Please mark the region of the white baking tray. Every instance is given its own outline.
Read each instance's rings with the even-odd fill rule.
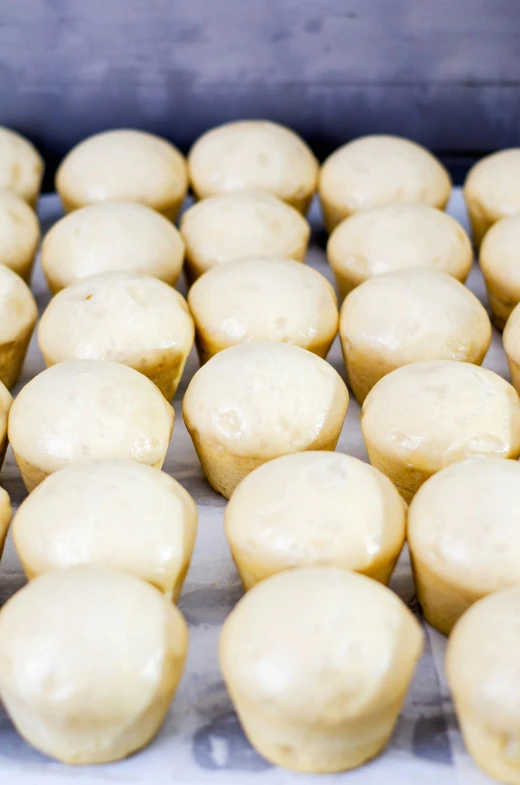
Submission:
[[[443,674],[445,638],[426,625],[426,647],[390,745],[379,758],[355,771],[336,775],[299,775],[274,767],[256,754],[244,736],[219,673],[217,658],[217,641],[222,622],[243,592],[227,547],[222,522],[225,500],[210,489],[204,477],[181,415],[180,401],[190,379],[199,366],[193,351],[175,400],[176,421],[164,470],[179,480],[194,497],[199,511],[199,531],[194,555],[179,605],[190,626],[190,643],[186,669],[178,692],[161,732],[149,748],[124,761],[107,765],[79,767],[62,766],[33,750],[18,735],[0,707],[0,785],[22,785],[65,785],[73,780],[84,785],[100,785],[104,783],[149,783],[154,785],[207,783],[233,785],[271,785],[314,782],[356,785],[401,785],[419,782],[423,785],[481,784],[493,782],[475,767],[464,750]],[[352,397],[337,450],[367,460],[359,423],[359,406]],[[0,567],[0,603],[26,582],[10,540]],[[325,256],[318,203],[313,204],[310,216],[314,231],[307,262],[331,279]],[[8,490],[15,509],[26,494],[10,449],[0,477],[1,484]],[[407,553],[403,554],[391,583],[393,589],[416,610]],[[500,335],[495,332],[484,366],[509,379]],[[39,212],[44,232],[62,215],[58,198],[48,195],[41,200]],[[46,367],[33,337],[21,382],[15,391]],[[31,284],[41,311],[50,298],[38,262]],[[459,188],[454,191],[448,211],[467,227],[467,220]],[[475,265],[469,279],[469,286],[487,306],[481,275]],[[337,338],[328,359],[344,378],[344,368]]]

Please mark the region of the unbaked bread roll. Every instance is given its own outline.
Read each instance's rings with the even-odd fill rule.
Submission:
[[[321,169],[319,181],[319,192],[326,226],[329,233],[342,220],[357,211],[394,203],[423,204],[442,209],[446,206],[451,190],[451,180],[447,171],[429,151],[414,142],[397,136],[381,135],[368,135],[354,140],[342,146],[326,159]]]
[[[177,388],[194,341],[194,325],[185,300],[177,291],[163,282],[151,277],[134,273],[108,272],[81,280],[58,293],[51,301],[41,319],[38,330],[38,342],[47,366],[73,359],[88,360],[92,359],[107,360],[127,365],[142,373],[157,385],[167,400],[171,400]]]
[[[480,247],[479,262],[486,286],[488,298],[492,313],[493,322],[498,329],[502,330],[513,310],[520,301],[520,267],[519,263],[520,253],[520,214],[502,219],[495,223],[487,233]]]
[[[0,189],[6,189],[16,194],[35,208],[39,196],[44,169],[43,159],[33,145],[26,138],[11,130],[0,126]]]
[[[302,772],[325,773],[353,768],[378,754],[388,742],[422,649],[423,636],[419,624],[399,598],[380,583],[350,571],[328,566],[289,570],[271,577],[256,586],[241,599],[224,624],[220,637],[219,658],[223,676],[247,737],[260,754],[273,763]]]
[[[168,709],[183,671],[188,639],[186,623],[176,606],[153,587],[132,575],[99,567],[83,566],[49,572],[35,579],[9,599],[0,612],[0,695],[9,716],[24,739],[40,751],[65,763],[90,764],[119,760],[144,747],[157,733]]]
[[[513,385],[518,392],[520,392],[520,307],[516,306],[508,320],[503,335],[503,344],[505,351]]]
[[[35,213],[27,203],[20,197],[8,191],[0,191],[0,264],[10,268],[19,275],[27,282],[29,282],[37,249],[40,239],[40,229],[38,219]]]
[[[191,282],[216,265],[248,257],[284,257],[304,261],[310,235],[310,226],[301,214],[294,208],[270,194],[259,191],[240,191],[219,194],[204,199],[194,205],[183,214],[180,225],[180,230],[186,245],[186,275]]]
[[[13,402],[13,398],[3,383],[0,381],[0,469],[2,467],[7,449],[8,443],[8,419],[11,406]]]
[[[100,204],[87,206],[64,217],[54,225],[45,237],[42,246],[42,267],[52,294],[77,281],[88,276],[109,271],[134,272],[150,275],[174,286],[181,272],[184,256],[184,243],[176,227],[163,216],[144,205],[119,202],[107,202]]]
[[[492,458],[474,458],[452,464],[429,479],[416,494],[410,507],[408,522],[408,540],[412,561],[417,595],[427,621],[442,632],[448,634],[459,617],[475,602],[485,595],[520,583],[520,466],[517,461]]]
[[[327,247],[327,257],[335,276],[341,299],[357,286],[372,277],[393,271],[420,268],[439,270],[464,283],[473,263],[473,254],[470,240],[461,225],[453,218],[440,210],[424,205],[392,205],[355,213],[339,225],[330,236]]]
[[[238,483],[251,471],[267,461],[285,454],[309,450],[334,450],[345,418],[348,404],[348,392],[340,376],[327,362],[308,351],[293,345],[263,342],[238,345],[218,353],[193,376],[183,400],[183,415],[206,477],[214,489],[228,498]]]
[[[64,159],[58,169],[56,177],[56,187],[66,212],[94,203],[113,201],[137,202],[147,205],[171,220],[175,219],[186,195],[188,184],[188,174],[186,161],[177,148],[165,139],[142,131],[127,129],[116,129],[90,136],[75,146]]]
[[[469,752],[479,766],[499,781],[513,785],[520,783],[520,682],[518,676],[518,653],[520,649],[520,587],[516,586],[484,598],[474,605],[458,622],[448,642],[446,662],[447,675],[463,737]]]
[[[470,170],[465,181],[463,191],[467,209],[471,223],[474,242],[478,249],[485,234],[494,223],[504,217],[520,213],[520,148],[512,148],[494,153],[485,157],[476,163]]]
[[[288,259],[269,259],[256,257],[221,265],[209,271],[196,282],[189,292],[188,303],[196,324],[196,339],[201,364],[218,352],[235,345],[252,341],[272,341],[297,345],[325,358],[337,333],[338,325],[337,297],[332,287],[325,277],[312,268]]]
[[[13,537],[16,549],[28,578],[33,578],[44,572],[84,564],[96,564],[129,572],[149,582],[171,599],[177,602],[190,562],[197,530],[197,509],[192,497],[177,481],[163,472],[132,460],[116,459],[102,459],[77,462],[48,476],[25,500],[18,509],[13,524]]]
[[[381,378],[397,368],[415,361],[442,359],[463,361],[480,365],[488,351],[492,334],[490,321],[484,308],[475,296],[464,286],[453,278],[443,273],[425,269],[410,269],[390,273],[367,280],[348,295],[342,306],[339,331],[349,384],[357,400],[362,403],[368,393]]]
[[[518,459],[520,452],[520,400],[514,388],[495,373],[468,363],[453,361],[429,361],[413,363],[399,368],[381,379],[370,392],[364,402],[361,415],[361,428],[371,463],[391,479],[406,500],[410,500],[425,480],[437,471],[454,462],[477,456]]]
[[[7,267],[0,264],[0,381],[8,388],[13,387],[19,379],[29,344],[38,314],[35,300],[29,288],[22,278]]]
[[[4,489],[0,487],[0,560],[2,556],[12,516],[12,511],[9,494]]]
[[[305,214],[317,185],[319,165],[311,150],[297,134],[282,125],[262,120],[247,120],[227,123],[212,129],[202,135],[192,147],[188,160],[191,184],[196,195],[200,199],[220,193],[248,189],[257,189],[273,194]]]
[[[113,362],[97,360],[74,360],[55,365],[36,376],[21,391],[13,404],[9,418],[9,439],[25,485],[30,492],[48,475],[76,461],[92,458],[129,458],[160,469],[166,456],[173,428],[174,411],[154,384],[144,376],[133,369]]]
[[[389,581],[404,542],[406,521],[406,506],[395,487],[383,474],[359,459],[339,453],[309,451],[285,456],[268,462],[248,475],[233,492],[224,515],[226,535],[245,590],[272,575],[290,568],[327,564],[359,572],[384,583]]]

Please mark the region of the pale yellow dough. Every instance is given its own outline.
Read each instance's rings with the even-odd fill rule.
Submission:
[[[35,207],[39,196],[44,169],[43,159],[31,142],[19,134],[7,128],[0,126],[0,189],[7,189]]]
[[[85,277],[110,271],[133,272],[150,275],[174,286],[181,272],[184,256],[184,243],[176,227],[163,216],[144,205],[119,202],[107,202],[81,208],[58,221],[45,236],[42,246],[42,267],[52,294]]]
[[[13,524],[14,543],[26,574],[31,579],[45,572],[85,564],[94,564],[124,570],[149,582],[171,599],[177,602],[190,562],[197,529],[197,508],[192,498],[177,481],[163,472],[132,460],[116,459],[101,459],[78,462],[50,475],[29,495],[18,509]]]
[[[520,213],[520,147],[498,151],[479,160],[470,170],[465,181],[463,191],[466,204],[471,223],[474,243],[479,247],[485,235],[492,225],[504,217]]]
[[[370,461],[393,481],[408,502],[426,479],[447,465],[466,458],[479,456],[517,459],[520,454],[520,400],[514,388],[495,373],[468,363],[453,361],[429,361],[412,363],[397,369],[380,380],[364,400],[361,416],[361,427]]]
[[[520,301],[520,214],[505,218],[496,222],[487,233],[480,247],[479,262],[486,286],[489,303],[491,308],[493,321],[498,329],[503,329],[513,310]]]
[[[31,491],[48,475],[76,461],[93,458],[128,458],[158,468],[163,465],[173,429],[174,411],[154,384],[144,376],[133,369],[113,362],[97,360],[75,360],[57,364],[39,374],[25,386],[14,401],[9,418],[8,436],[26,488]]]
[[[332,286],[322,275],[312,268],[287,259],[270,259],[257,257],[228,263],[212,269],[196,282],[189,292],[188,301],[196,326],[196,338],[201,364],[218,352],[235,345],[252,341],[269,341],[294,344],[325,358],[337,333],[338,325],[337,299]]]
[[[182,674],[188,643],[187,626],[177,607],[153,587],[136,577],[119,571],[89,566],[49,572],[35,579],[9,599],[0,612],[0,695],[7,712],[23,738],[41,752],[65,763],[76,764],[104,763],[124,758],[148,744],[158,731],[166,714]]]
[[[191,283],[207,271],[218,265],[232,261],[249,257],[290,258],[300,262],[304,261],[310,235],[310,226],[300,212],[271,194],[259,191],[240,191],[219,194],[204,199],[194,205],[183,214],[180,225],[180,230],[186,245],[186,274]]]
[[[147,205],[171,220],[175,219],[186,195],[188,184],[188,173],[185,159],[175,146],[163,138],[141,131],[129,129],[118,129],[96,134],[77,144],[62,161],[56,176],[56,188],[67,212],[95,203],[111,201],[124,201],[141,203]]]
[[[19,379],[29,344],[38,314],[35,300],[27,284],[15,273],[10,269],[0,264],[0,381],[8,388],[13,387]]]
[[[503,335],[503,343],[505,351],[513,385],[518,392],[520,392],[520,306],[516,306],[508,320]]]
[[[12,511],[9,494],[4,489],[0,487],[0,560],[2,556],[12,516]]]
[[[40,238],[40,229],[38,219],[32,208],[20,197],[8,191],[0,191],[0,264],[10,268],[29,283],[35,257]]]
[[[425,269],[409,269],[386,274],[368,280],[352,291],[344,301],[341,311],[339,331],[349,384],[360,404],[375,384],[384,376],[397,368],[415,361],[443,359],[463,361],[481,365],[491,342],[491,325],[485,309],[474,295],[459,282],[444,273]]]
[[[248,475],[234,491],[225,511],[225,528],[227,538],[245,590],[249,589],[260,581],[286,569],[324,564],[357,571],[384,583],[388,583],[404,542],[406,522],[406,505],[393,485],[383,474],[359,459],[339,453],[309,451],[285,456],[268,462]]]
[[[452,464],[431,478],[421,487],[410,506],[408,524],[408,540],[413,566],[417,595],[427,621],[442,632],[448,634],[459,617],[476,601],[488,594],[520,583],[520,464],[516,461],[491,458],[474,458]]]
[[[500,782],[516,785],[520,784],[520,687],[519,668],[520,632],[520,587],[516,586],[484,598],[467,611],[456,625],[448,642],[446,661],[446,671],[463,737],[469,753],[481,768]]]
[[[356,767],[379,753],[388,742],[423,646],[423,637],[419,623],[396,595],[378,582],[350,571],[328,566],[288,570],[271,577],[256,586],[241,599],[224,624],[220,637],[219,656],[221,671],[246,734],[259,753],[275,764],[302,772],[323,773],[340,771]]]
[[[267,461],[285,454],[309,450],[334,450],[345,418],[348,404],[348,392],[340,376],[327,362],[307,350],[287,344],[253,342],[229,348],[218,353],[196,373],[189,385],[183,400],[183,416],[205,474],[213,488],[228,498],[238,483],[254,469]]]
[[[196,195],[200,199],[220,193],[248,189],[265,191],[281,199],[305,214],[317,185],[319,165],[311,150],[297,134],[282,125],[262,120],[247,120],[227,123],[212,129],[202,135],[192,147],[188,160],[191,185]]]
[[[10,409],[13,402],[13,398],[4,384],[0,381],[0,469],[2,467],[7,449],[8,443],[8,421]]]
[[[424,205],[391,205],[355,213],[339,225],[330,236],[327,247],[327,257],[335,276],[341,300],[358,285],[375,276],[400,270],[422,268],[441,271],[464,283],[473,263],[473,254],[470,240],[461,225],[453,218],[440,210]]]
[[[441,209],[445,207],[451,192],[451,179],[447,171],[433,155],[423,147],[409,140],[400,137],[384,135],[371,135],[356,139],[342,146],[326,159],[321,169],[319,181],[319,192],[326,226],[329,233],[345,218],[357,211],[395,203],[424,204]]]
[[[194,342],[194,325],[185,300],[178,292],[163,282],[151,277],[134,273],[108,272],[79,281],[58,293],[51,301],[41,319],[38,329],[38,342],[47,366],[73,359],[89,360],[96,359],[122,363],[142,373],[157,385],[168,401],[172,399],[180,381],[186,361]]]

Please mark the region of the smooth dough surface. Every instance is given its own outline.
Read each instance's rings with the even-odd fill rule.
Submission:
[[[212,129],[201,136],[191,149],[188,160],[191,184],[198,198],[204,198],[218,193],[248,189],[258,189],[272,194],[305,212],[317,185],[318,173],[318,163],[311,150],[299,136],[289,129],[276,123],[259,120],[247,120],[228,123]]]
[[[0,191],[0,264],[10,268],[19,275],[27,282],[30,278],[35,256],[40,238],[40,229],[38,219],[32,208],[20,197],[8,191]]]
[[[256,583],[276,573],[289,568],[327,564],[357,571],[386,583],[389,579],[404,542],[406,519],[406,505],[388,478],[364,462],[345,454],[309,451],[285,456],[268,462],[248,475],[235,490],[225,510],[226,535],[245,588],[249,589]]]
[[[78,567],[46,573],[32,581],[7,601],[0,614],[0,693],[7,711],[22,736],[40,751],[66,763],[97,763],[118,760],[146,745],[156,733],[167,711],[183,670],[187,646],[187,629],[183,617],[173,603],[144,581],[123,572],[97,567]]]
[[[337,332],[338,322],[337,298],[331,285],[322,275],[312,268],[287,259],[270,259],[257,257],[228,263],[209,271],[189,290],[188,302],[196,323],[199,349],[202,361],[219,351],[233,345],[254,341],[270,341],[295,344],[325,357]]]
[[[503,343],[507,358],[513,385],[518,393],[520,389],[520,307],[516,306],[508,319],[503,336]]]
[[[451,190],[451,180],[447,171],[433,155],[423,147],[409,140],[400,137],[384,135],[371,135],[356,139],[341,147],[326,159],[321,169],[319,183],[319,191],[327,227],[330,232],[343,218],[357,211],[394,203],[424,204],[443,209],[447,203]]]
[[[0,126],[0,189],[6,189],[16,194],[24,200],[35,206],[39,195],[44,169],[43,159],[31,142],[19,134],[7,128]]]
[[[515,215],[501,220],[494,224],[487,233],[480,248],[479,263],[485,282],[494,322],[499,329],[503,329],[507,320],[520,300],[520,215]]]
[[[224,623],[219,644],[220,666],[231,696],[250,741],[270,761],[302,771],[325,772],[350,768],[377,754],[386,742],[397,716],[422,647],[422,635],[418,622],[395,594],[377,582],[347,570],[322,566],[289,570],[264,580],[243,597]]]
[[[149,582],[170,598],[177,600],[190,562],[197,529],[197,509],[192,498],[177,481],[163,472],[135,461],[119,459],[100,459],[75,463],[47,477],[24,501],[17,511],[13,525],[13,537],[16,549],[28,578],[33,578],[42,573],[82,564],[96,564],[129,572]]]
[[[9,389],[18,381],[31,337],[38,315],[36,302],[29,288],[22,278],[7,267],[0,264],[0,379]]]
[[[108,202],[82,208],[64,217],[54,225],[45,237],[42,246],[42,267],[52,293],[88,276],[109,271],[123,271],[147,274],[160,279],[171,285],[175,285],[181,271],[184,257],[184,243],[176,227],[163,216],[144,205],[119,202]]]
[[[463,191],[472,227],[474,243],[479,246],[485,234],[494,223],[504,217],[520,213],[520,148],[512,148],[499,151],[485,157],[478,161],[470,170],[465,181]]]
[[[350,385],[360,403],[379,379],[397,368],[412,362],[427,360],[457,360],[481,365],[491,342],[491,325],[484,307],[468,289],[453,278],[438,271],[423,269],[410,269],[390,273],[367,280],[348,295],[342,306],[340,320],[340,336]]]

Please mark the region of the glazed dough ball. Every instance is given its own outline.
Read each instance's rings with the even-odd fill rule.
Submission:
[[[427,621],[446,635],[468,607],[485,595],[520,583],[520,466],[517,461],[488,458],[474,458],[452,464],[432,477],[421,487],[410,507],[408,525],[408,540],[413,563],[417,595]]]
[[[473,240],[478,248],[486,233],[493,224],[504,217],[520,213],[520,148],[512,148],[494,153],[483,158],[472,167],[467,176],[463,190],[465,200],[472,227]]]
[[[227,123],[212,129],[201,136],[191,149],[188,160],[191,184],[196,195],[199,199],[225,192],[249,189],[256,189],[270,193],[286,202],[305,214],[317,185],[319,165],[310,149],[297,134],[285,127],[268,121],[248,120]]]
[[[26,487],[30,492],[48,475],[76,461],[92,458],[128,458],[161,469],[167,451],[173,429],[174,411],[154,384],[144,376],[133,369],[116,363],[98,360],[74,360],[57,364],[39,374],[24,387],[13,404],[9,419],[9,439]]]
[[[183,400],[183,415],[206,477],[214,489],[228,498],[235,487],[249,472],[267,461],[285,454],[309,450],[334,450],[345,418],[348,404],[348,393],[345,385],[335,370],[325,361],[308,351],[293,345],[263,342],[239,345],[220,352],[197,372],[190,383]]]
[[[38,750],[65,763],[90,764],[120,760],[148,744],[158,731],[168,709],[182,674],[187,648],[187,626],[179,610],[153,587],[134,576],[106,568],[87,566],[49,572],[35,579],[9,599],[0,612],[0,694],[5,707],[21,736]]]
[[[12,516],[12,511],[9,494],[4,489],[0,487],[0,559],[2,556]]]
[[[340,321],[340,336],[349,384],[360,404],[368,393],[381,378],[397,368],[415,361],[441,359],[462,361],[481,365],[490,344],[492,334],[490,321],[484,308],[475,296],[459,282],[444,273],[425,269],[411,269],[390,273],[367,280],[348,295],[342,306]]]
[[[83,208],[63,218],[54,225],[45,237],[42,246],[42,267],[52,294],[85,277],[109,271],[132,272],[147,274],[174,286],[182,269],[184,254],[184,243],[178,231],[172,223],[158,213],[143,205],[127,203],[108,202]]]
[[[225,510],[226,535],[245,590],[270,576],[291,568],[327,564],[359,572],[384,583],[388,583],[404,542],[406,519],[406,506],[394,486],[382,473],[360,460],[342,453],[304,452],[285,456],[268,462],[248,475],[235,490]]]
[[[380,380],[365,399],[361,415],[361,426],[370,461],[393,481],[408,502],[425,480],[437,471],[454,462],[477,456],[518,459],[520,452],[520,400],[513,387],[495,373],[471,364],[453,361],[430,361],[413,363],[397,369]]]
[[[470,240],[462,227],[455,219],[439,210],[423,205],[392,205],[356,213],[336,227],[328,242],[327,257],[335,276],[341,299],[358,285],[375,276],[399,270],[423,268],[441,271],[464,283],[472,265],[473,255]]]
[[[409,140],[397,136],[371,135],[356,139],[342,146],[326,159],[321,169],[319,183],[319,192],[327,230],[331,232],[340,221],[357,211],[395,203],[424,204],[441,209],[445,207],[451,192],[451,180],[447,171],[433,155],[423,147]]]
[[[92,359],[107,360],[127,365],[142,373],[157,385],[167,400],[171,400],[179,383],[194,340],[194,325],[185,300],[178,292],[163,282],[151,277],[134,273],[108,272],[79,281],[58,293],[51,301],[43,315],[38,330],[38,342],[47,366],[73,359],[88,360]]]
[[[485,597],[474,605],[457,624],[448,642],[446,670],[464,740],[470,754],[481,768],[499,781],[516,785],[520,782],[520,757],[519,753],[520,733],[520,681],[518,677],[518,652],[520,648],[520,586]]]
[[[186,246],[186,273],[191,282],[216,265],[248,257],[284,257],[304,261],[310,235],[310,225],[296,209],[271,195],[260,191],[242,191],[219,194],[202,200],[186,211],[182,217],[180,227]]]
[[[19,507],[13,525],[13,540],[26,574],[31,579],[45,572],[89,563],[124,570],[149,582],[171,599],[177,602],[190,562],[197,530],[197,508],[192,498],[177,481],[163,472],[135,461],[119,459],[101,459],[75,463],[47,477]]]
[[[28,282],[30,278],[37,249],[40,239],[40,229],[38,219],[35,213],[23,199],[15,194],[8,191],[0,191],[0,264],[10,268]]]
[[[224,624],[220,637],[219,656],[222,673],[247,737],[260,754],[273,763],[302,772],[325,773],[353,768],[378,754],[385,746],[394,726],[422,649],[422,632],[416,619],[396,595],[378,582],[350,571],[328,566],[288,570],[271,577],[256,586],[241,599]]]
[[[0,264],[0,381],[8,388],[13,387],[19,379],[33,330],[38,316],[36,302],[29,288],[23,280],[10,269]]]
[[[491,308],[493,321],[497,328],[502,330],[513,310],[520,301],[520,215],[501,219],[487,233],[480,248],[479,263],[485,281],[489,303]]]
[[[291,260],[281,259],[251,258],[226,264],[212,269],[196,282],[189,292],[188,301],[197,329],[197,345],[201,362],[205,362],[218,352],[231,346],[252,341],[270,341],[294,344],[325,358],[337,333],[338,325],[337,299],[331,284],[314,269]]]
[[[8,437],[7,433],[8,427],[8,418],[13,399],[11,395],[3,383],[0,381],[0,469],[2,466],[4,461],[8,443]]]
[[[44,171],[44,165],[43,160],[37,150],[26,138],[11,130],[0,126],[0,189],[6,189],[14,193],[34,207],[37,203]]]

